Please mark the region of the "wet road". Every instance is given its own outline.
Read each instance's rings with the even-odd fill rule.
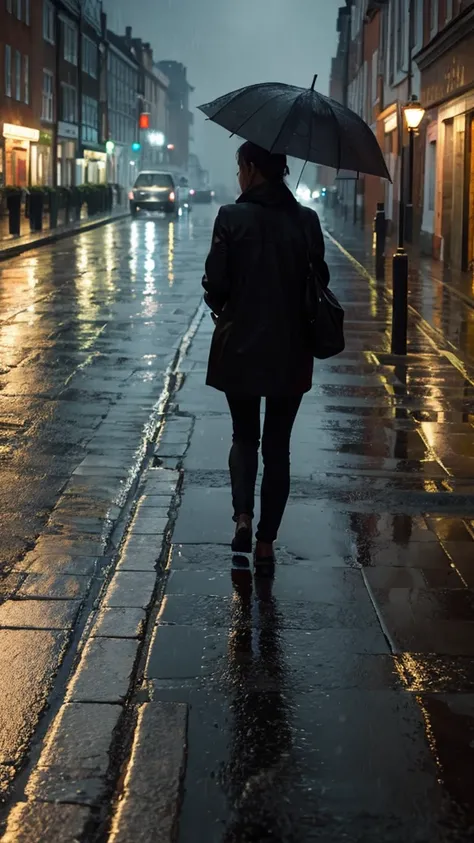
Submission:
[[[30,423],[17,429],[19,460],[32,430],[31,485],[25,489],[29,461],[23,456],[21,481],[7,498],[12,514],[23,499],[25,516],[38,511],[39,487],[47,491],[39,543],[26,557],[12,545],[7,582],[17,582],[15,599],[3,603],[5,668],[2,769],[6,786],[13,777],[80,608],[84,628],[91,593],[117,558],[117,566],[77,668],[66,660],[56,683],[57,702],[32,748],[29,768],[13,792],[5,843],[63,843],[75,839],[105,843],[305,843],[309,841],[364,843],[464,843],[473,837],[474,817],[472,786],[474,723],[474,378],[463,357],[421,318],[430,311],[410,312],[410,358],[396,361],[389,354],[390,303],[384,288],[362,275],[333,242],[328,247],[334,287],[346,310],[347,351],[336,359],[317,364],[313,391],[305,398],[295,429],[292,457],[292,493],[280,538],[275,581],[254,579],[245,559],[232,559],[227,548],[232,530],[227,464],[230,425],[223,397],[203,387],[212,323],[207,315],[197,320],[189,345],[182,343],[200,300],[199,282],[210,233],[210,216],[206,208],[171,229],[164,223],[125,223],[88,235],[89,264],[79,263],[83,237],[43,256],[57,262],[55,275],[43,278],[48,298],[25,333],[43,322],[45,333],[30,342],[32,366],[52,359],[50,378],[71,354],[75,365],[64,373],[56,395],[35,394]],[[124,546],[116,537],[119,513],[143,454],[153,453]],[[172,389],[172,400],[162,420],[160,399]],[[27,297],[28,280],[19,273],[21,295]],[[49,408],[53,411],[37,426],[32,419]],[[53,430],[57,446],[44,457]],[[8,671],[13,654],[22,671]],[[39,373],[28,382],[43,387]],[[107,238],[114,242],[107,261]],[[82,267],[71,279],[69,267]]]
[[[170,221],[155,219],[119,222],[0,263],[0,664],[0,786],[7,787],[13,778],[49,692],[54,675],[77,626],[85,622],[88,604],[100,587],[114,548],[111,539],[122,509],[159,424],[169,382],[169,368],[200,302],[199,273],[209,241],[210,214]]]

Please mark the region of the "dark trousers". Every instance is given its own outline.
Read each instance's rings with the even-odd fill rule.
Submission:
[[[278,398],[267,398],[262,440],[262,453],[264,469],[261,491],[261,516],[256,536],[259,541],[271,543],[275,540],[282,520],[290,489],[290,441],[292,429],[302,400],[302,395]],[[260,442],[260,397],[238,397],[227,395],[233,424],[233,442],[229,457],[234,513],[234,519],[243,514],[254,517],[255,488],[258,469],[258,453]]]

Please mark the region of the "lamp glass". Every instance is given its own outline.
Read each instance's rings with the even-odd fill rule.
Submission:
[[[413,130],[417,130],[422,122],[425,112],[425,110],[419,102],[414,99],[404,109],[404,114],[408,129]]]

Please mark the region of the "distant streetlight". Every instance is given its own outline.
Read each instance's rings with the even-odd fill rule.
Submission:
[[[175,145],[171,143],[170,143],[168,144],[167,145],[167,149],[171,151],[175,149]]]
[[[399,217],[398,232],[398,246],[397,251],[393,258],[393,300],[392,323],[392,339],[391,346],[393,354],[407,355],[408,317],[408,256],[404,247],[405,237],[410,243],[413,236],[413,181],[414,159],[414,137],[420,126],[424,116],[425,110],[414,94],[408,103],[404,106],[402,110],[409,133],[409,164],[408,197],[405,215],[405,199],[404,195],[405,177],[405,151],[403,143],[403,126],[400,127],[401,148],[400,153]]]
[[[107,154],[112,155],[115,149],[115,144],[113,141],[109,140],[106,143],[106,150]]]
[[[163,132],[158,131],[156,132],[151,132],[148,134],[148,138],[150,145],[157,147],[163,147],[165,143],[165,137]]]

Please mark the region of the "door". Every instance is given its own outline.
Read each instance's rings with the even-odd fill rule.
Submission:
[[[12,156],[13,160],[13,171],[16,185],[22,187],[26,187],[28,183],[28,158],[27,151],[19,147],[14,148]]]
[[[466,231],[465,258],[465,264],[464,268],[470,271],[474,270],[474,115],[470,115],[468,126],[467,157],[467,179],[468,183],[467,194],[467,209],[466,218],[467,222]]]

